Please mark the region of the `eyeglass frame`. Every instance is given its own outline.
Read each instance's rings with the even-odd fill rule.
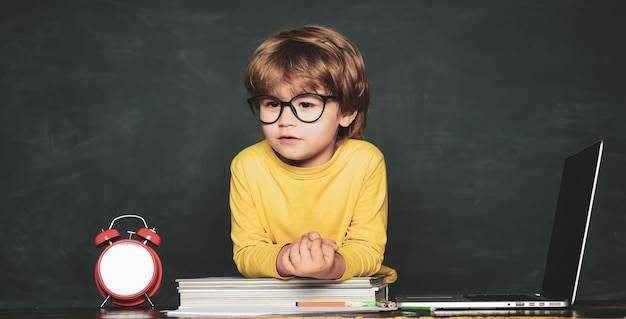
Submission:
[[[291,98],[289,101],[285,102],[274,96],[265,94],[253,96],[247,99],[248,104],[252,113],[257,120],[264,124],[274,124],[279,120],[282,115],[283,110],[287,105],[298,120],[304,123],[311,123],[315,122],[320,119],[324,112],[328,99],[336,99],[339,97],[332,95],[328,95],[316,93],[301,93]],[[322,106],[322,110],[317,118],[313,120],[309,121],[302,120],[298,115],[294,105],[293,106],[292,101],[298,98],[307,95],[313,95],[317,96],[321,98],[323,103]],[[266,122],[260,119],[260,110],[258,116],[254,110],[253,101],[260,97],[267,97],[271,98],[280,103],[280,110],[277,117],[274,121],[270,122]]]

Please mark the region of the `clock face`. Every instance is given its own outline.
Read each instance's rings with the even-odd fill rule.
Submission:
[[[108,246],[102,253],[96,267],[96,278],[102,286],[100,287],[113,297],[126,300],[138,297],[148,292],[154,285],[160,274],[160,263],[156,254],[151,248],[135,240],[125,239]]]

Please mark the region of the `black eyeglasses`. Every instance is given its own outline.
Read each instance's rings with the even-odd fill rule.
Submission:
[[[305,123],[311,123],[317,121],[323,114],[328,99],[335,98],[337,96],[326,95],[314,93],[305,93],[294,96],[289,102],[284,102],[273,96],[267,95],[261,95],[248,98],[247,101],[255,117],[261,122],[265,124],[272,124],[279,120],[285,106],[289,107],[297,119]]]

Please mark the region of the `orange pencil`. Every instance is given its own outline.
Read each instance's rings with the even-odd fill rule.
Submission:
[[[356,307],[373,306],[377,306],[376,302],[350,302],[328,301],[302,301],[300,302],[296,302],[296,307]]]

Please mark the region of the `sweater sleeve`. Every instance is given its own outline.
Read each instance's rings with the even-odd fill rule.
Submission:
[[[276,268],[276,259],[282,246],[274,244],[269,234],[264,229],[255,209],[250,192],[248,182],[240,162],[236,157],[231,165],[230,193],[231,221],[231,238],[233,242],[233,259],[240,273],[247,277],[273,277],[280,278]]]
[[[395,270],[382,266],[383,257],[387,240],[386,232],[388,203],[385,160],[381,155],[371,157],[367,170],[350,225],[347,230],[345,239],[339,251],[346,261],[346,270],[341,280],[356,276],[368,276],[379,273],[384,273],[391,282],[396,278]]]

